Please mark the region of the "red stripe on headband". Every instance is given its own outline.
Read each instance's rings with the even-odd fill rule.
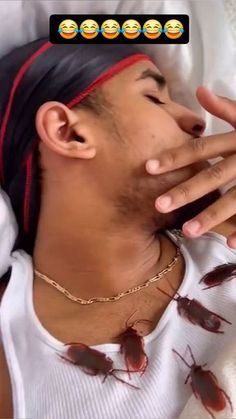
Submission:
[[[39,49],[30,56],[21,67],[18,72],[13,82],[8,101],[5,113],[3,118],[2,123],[0,130],[0,176],[1,182],[4,182],[3,165],[3,143],[7,125],[9,118],[14,97],[16,90],[18,87],[24,75],[28,69],[37,57],[45,51],[53,46],[54,45],[49,42],[44,43]]]
[[[84,98],[89,94],[96,88],[104,82],[119,72],[126,67],[140,60],[149,60],[153,62],[152,58],[149,56],[145,54],[135,54],[121,60],[121,61],[112,66],[91,83],[86,89],[73,99],[67,104],[67,107],[70,108],[77,104]]]

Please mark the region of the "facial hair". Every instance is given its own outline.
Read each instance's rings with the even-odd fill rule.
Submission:
[[[161,174],[156,176],[144,174],[138,177],[137,171],[127,182],[122,191],[118,196],[114,203],[119,221],[125,224],[133,223],[137,223],[143,228],[150,232],[155,232],[168,229],[181,229],[184,223],[198,215],[198,214],[218,200],[222,196],[220,190],[217,189],[199,198],[194,201],[184,205],[177,209],[166,213],[159,212],[155,207],[155,201],[157,197],[167,192],[173,187],[192,177],[201,170],[210,166],[209,162],[199,162],[174,171]]]

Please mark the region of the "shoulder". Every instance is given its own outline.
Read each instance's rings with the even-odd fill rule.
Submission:
[[[0,403],[0,418],[12,418],[13,416],[12,394],[10,377],[6,359],[3,345],[0,338],[0,362],[1,380]],[[2,285],[0,281],[0,307],[1,305],[1,300],[3,296],[5,290],[8,284],[5,283],[5,281]]]
[[[12,418],[13,416],[12,395],[11,387],[11,383],[8,369],[6,360],[3,346],[1,342],[0,343],[0,359],[1,381],[0,402],[0,417],[3,418]]]
[[[8,284],[9,283],[7,283],[0,281],[0,304],[2,299],[2,298],[6,288]]]

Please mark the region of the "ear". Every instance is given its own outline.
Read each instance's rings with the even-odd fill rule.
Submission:
[[[96,154],[96,148],[94,142],[94,137],[89,127],[89,119],[85,117],[84,111],[70,109],[65,105],[60,102],[54,101],[48,101],[39,107],[37,112],[35,121],[37,133],[44,144],[45,144],[53,151],[63,156],[68,157],[87,159],[93,158]]]

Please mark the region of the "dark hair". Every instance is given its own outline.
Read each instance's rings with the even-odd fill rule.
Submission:
[[[50,100],[60,101],[69,107],[80,106],[91,110],[100,116],[104,109],[104,98],[99,90],[99,86],[105,81],[129,65],[141,59],[150,59],[148,55],[142,54],[134,45],[104,45],[86,44],[53,45],[46,39],[41,39],[18,48],[11,52],[0,60],[0,83],[1,87],[0,108],[0,184],[10,198],[19,228],[19,233],[13,250],[20,248],[32,255],[36,236],[40,205],[42,173],[40,166],[40,155],[38,147],[39,140],[35,126],[35,116],[38,109],[42,104]]]

